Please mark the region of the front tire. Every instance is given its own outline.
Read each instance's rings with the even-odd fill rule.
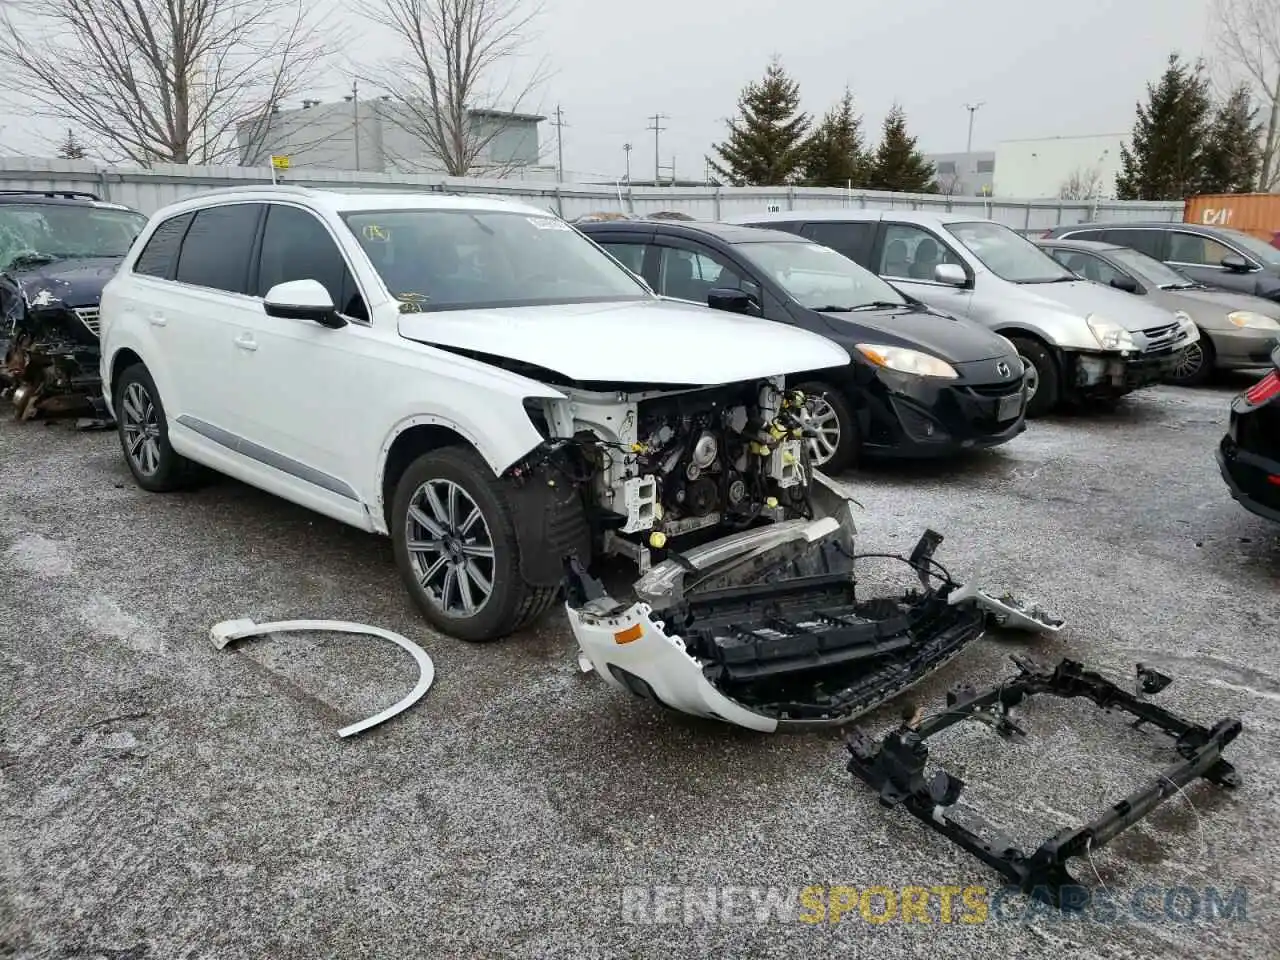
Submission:
[[[149,492],[166,492],[186,488],[193,483],[197,475],[197,466],[174,451],[169,441],[167,419],[163,405],[154,381],[146,367],[139,363],[128,367],[118,379],[113,396],[113,403],[119,437],[126,462],[137,484]]]
[[[391,514],[391,529],[397,565],[408,591],[425,618],[440,632],[468,642],[491,642],[532,624],[544,614],[558,594],[558,587],[532,587],[523,580],[520,569],[520,553],[513,512],[503,483],[472,449],[447,446],[421,455],[408,467],[396,487]]]
[[[826,383],[813,381],[798,385],[795,389],[804,394],[811,411],[809,427],[817,432],[817,437],[808,438],[810,465],[819,468],[828,475],[838,474],[856,465],[860,444],[860,436],[856,416],[844,395],[839,389]]]
[[[1211,341],[1201,332],[1197,342],[1185,348],[1179,363],[1166,379],[1168,383],[1181,386],[1202,386],[1210,380],[1214,373],[1216,355]]]
[[[1061,379],[1057,363],[1052,353],[1041,342],[1023,337],[1010,337],[1010,341],[1014,344],[1020,358],[1031,372],[1030,395],[1028,399],[1026,415],[1028,419],[1039,417],[1052,412],[1061,400]]]

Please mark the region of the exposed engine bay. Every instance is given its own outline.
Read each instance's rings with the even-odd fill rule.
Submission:
[[[919,585],[894,596],[861,597],[854,564],[881,554],[856,554],[850,499],[831,481],[815,469],[811,491],[812,519],[793,519],[726,537],[669,558],[635,582],[636,602],[617,601],[575,558],[566,558],[566,610],[580,649],[579,664],[616,688],[676,710],[762,731],[843,723],[874,708],[928,676],[984,634],[988,623],[1055,634],[1063,622],[1010,597],[997,598],[956,582],[932,556],[943,537],[928,530],[909,557],[894,557],[916,572]]]
[[[533,422],[547,440],[533,453],[508,471],[516,480],[540,471],[569,481],[581,492],[599,553],[626,555],[636,561],[642,574],[651,568],[651,551],[663,551],[671,541],[695,531],[713,528],[735,531],[759,522],[811,516],[803,394],[785,390],[782,377],[707,388],[630,393],[561,388],[569,399],[529,401],[526,406]]]

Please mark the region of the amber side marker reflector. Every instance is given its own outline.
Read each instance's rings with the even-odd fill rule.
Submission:
[[[615,643],[621,645],[629,643],[639,639],[643,634],[643,627],[639,624],[635,624],[623,630],[614,633]]]

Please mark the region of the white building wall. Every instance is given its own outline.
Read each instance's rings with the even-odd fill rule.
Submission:
[[[993,191],[996,197],[1015,198],[1056,198],[1064,183],[1076,172],[1087,177],[1090,171],[1097,171],[1099,197],[1115,197],[1115,178],[1121,169],[1120,147],[1128,140],[1128,134],[1101,134],[1092,136],[1044,138],[1004,141],[997,144]]]

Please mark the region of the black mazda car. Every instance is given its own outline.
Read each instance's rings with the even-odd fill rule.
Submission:
[[[847,367],[788,378],[789,384],[814,397],[811,448],[813,462],[833,474],[854,464],[860,456],[935,457],[1004,443],[1025,430],[1026,388],[1023,366],[1012,343],[981,325],[927,308],[836,251],[790,233],[716,223],[624,219],[575,224],[577,229],[596,242],[661,295],[790,324],[825,335],[846,348],[852,359]],[[649,362],[661,363],[656,352]]]
[[[102,201],[94,194],[66,192],[0,191],[0,396],[9,397],[20,420],[45,412],[90,410],[100,405],[98,311],[101,292],[148,218],[122,205]]]
[[[1270,354],[1274,369],[1247,391],[1235,397],[1232,403],[1228,430],[1221,441],[1216,455],[1222,475],[1233,497],[1246,509],[1261,517],[1280,522],[1280,345]]]

